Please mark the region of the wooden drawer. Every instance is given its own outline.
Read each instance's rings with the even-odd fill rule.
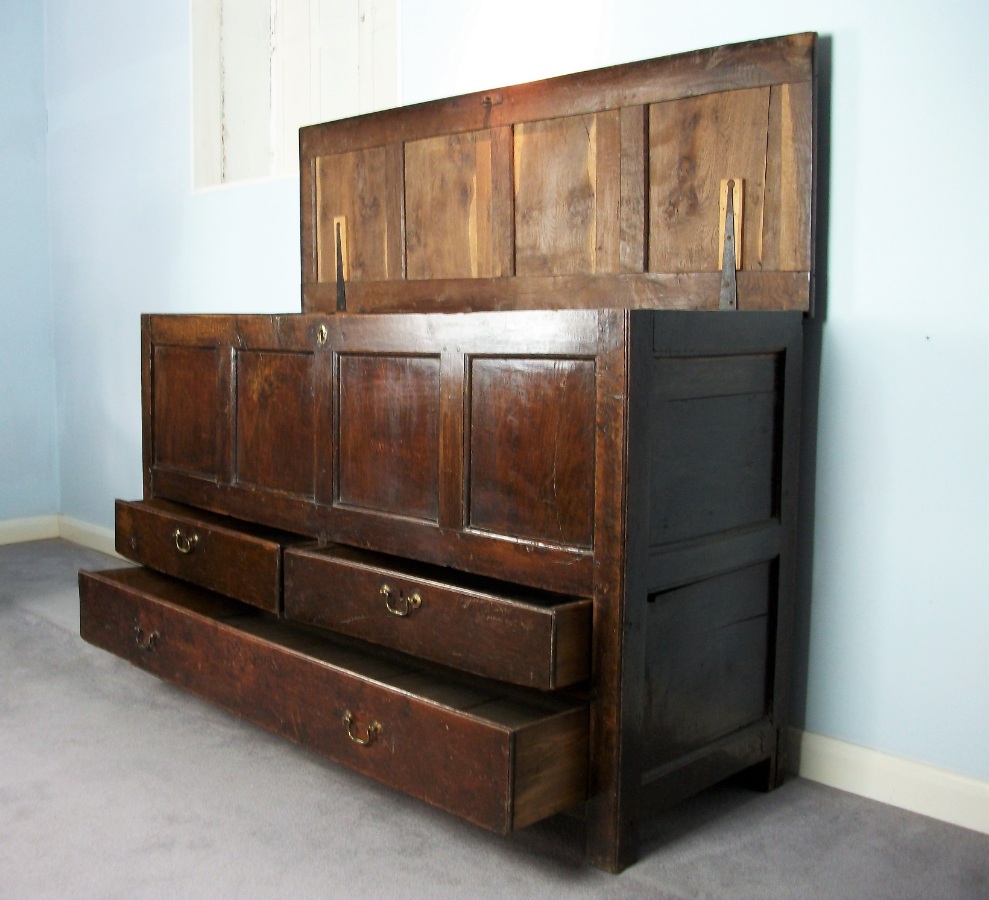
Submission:
[[[552,689],[577,683],[589,677],[592,601],[533,590],[341,546],[315,547],[290,548],[285,555],[285,617],[347,634],[469,672],[525,686]]]
[[[284,545],[308,540],[300,536],[243,522],[190,507],[156,499],[136,502],[116,501],[116,550],[123,556],[141,564],[273,612],[280,612],[282,588],[282,553]]]
[[[318,634],[144,568],[80,574],[80,617],[82,638],[172,683],[362,773],[500,834],[525,826],[586,799],[588,715],[586,704],[529,692],[509,694],[499,685],[473,679],[469,684],[396,655],[386,658],[363,644]]]

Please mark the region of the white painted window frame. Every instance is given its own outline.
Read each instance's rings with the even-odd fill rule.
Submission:
[[[194,187],[198,190],[250,179],[289,175],[298,170],[298,130],[302,125],[341,118],[397,105],[400,101],[399,18],[401,0],[191,0]]]

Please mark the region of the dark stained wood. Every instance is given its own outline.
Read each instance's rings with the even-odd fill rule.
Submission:
[[[552,359],[529,359],[486,357],[472,361],[469,380],[470,438],[469,524],[476,529],[533,540],[590,548],[593,538],[595,403],[594,360]]]
[[[223,355],[235,352],[238,385],[226,428],[237,433],[239,479],[226,479],[157,467],[152,472],[153,495],[277,528],[472,571],[562,593],[587,595],[592,577],[594,429],[596,404],[595,366],[601,318],[618,314],[595,311],[478,316],[240,316],[223,325],[215,317],[149,318],[150,354],[160,335],[173,345],[202,341],[192,322],[197,319]],[[524,381],[531,408],[541,410],[538,418],[520,412],[516,433],[531,449],[524,453],[491,455],[488,438],[472,439],[471,428],[484,429],[500,447],[508,447],[494,398],[487,400],[484,378],[478,380],[476,422],[465,411],[475,358],[482,370],[527,358]],[[285,402],[269,403],[248,389],[255,382],[285,393]],[[552,428],[561,436],[557,448],[541,445],[543,428]],[[519,383],[499,388],[516,404]],[[319,327],[326,327],[326,344],[318,346]],[[470,461],[468,451],[479,446],[478,461]],[[557,405],[574,406],[566,416]]]
[[[467,577],[441,568],[413,564],[405,560],[357,551],[341,545],[324,548],[298,548],[286,552],[285,613],[288,618],[373,642],[472,673],[545,690],[568,686],[586,679],[589,674],[591,601],[527,590],[511,584]]]
[[[767,647],[771,632],[770,605],[776,589],[774,567],[767,562],[649,596],[646,630],[646,683],[651,686],[645,708],[643,762],[646,768],[654,768],[695,752],[713,741],[763,718],[768,710],[770,672],[767,663]]]
[[[130,560],[275,613],[281,610],[282,586],[282,551],[286,545],[306,540],[300,536],[269,529],[162,500],[149,500],[129,503],[117,501],[115,509],[115,544],[117,552]]]
[[[312,383],[332,397],[313,399],[321,417],[352,420],[363,437],[346,452],[374,459],[375,420],[401,422],[406,410],[396,397],[428,396],[436,415],[427,431],[437,434],[426,455],[443,486],[442,523],[368,509],[320,493],[318,504],[257,486],[222,484],[173,468],[153,473],[152,485],[163,495],[355,546],[557,591],[588,595],[593,603],[586,781],[588,859],[608,870],[618,871],[635,859],[644,783],[659,800],[757,763],[777,778],[775,743],[766,738],[781,726],[785,676],[774,660],[785,659],[792,574],[792,503],[800,315],[747,312],[702,316],[689,312],[617,310],[454,315],[243,317],[227,322],[204,316],[200,324],[222,357],[226,351],[312,359]],[[348,628],[349,604],[362,590],[347,578],[310,572],[289,590],[303,599],[295,614],[325,628]],[[481,669],[512,681],[508,643],[500,651],[466,628]],[[180,323],[150,318],[148,354],[159,337],[196,345],[205,341],[189,318]],[[572,725],[531,745],[531,760],[541,760],[558,746],[579,747],[584,739]],[[729,584],[713,592],[726,626],[707,633],[712,616],[690,598],[709,584]],[[455,639],[408,644],[373,630],[364,636],[427,657]],[[555,470],[558,511],[540,520],[534,511],[547,504],[527,499],[524,490],[547,491]],[[334,392],[349,379],[359,407],[334,413]],[[333,445],[314,457],[334,460],[343,444],[333,423],[316,431]],[[676,615],[653,627],[647,625],[659,591]],[[727,753],[722,733],[738,727],[758,737]],[[759,591],[741,591],[727,572],[760,572]],[[561,615],[555,627],[584,632],[556,662],[586,646],[587,632]],[[425,391],[388,390],[404,384],[409,359]],[[542,815],[544,785],[534,776],[530,815]],[[486,480],[498,488],[486,511],[475,492]],[[455,609],[457,575],[437,577]],[[386,443],[423,432],[409,424],[386,434]],[[580,779],[569,769],[556,780],[566,794]],[[371,466],[386,481],[391,463],[379,460]],[[364,707],[354,713],[363,728],[375,713]],[[754,615],[736,603],[754,598],[760,603]],[[448,619],[462,626],[471,617],[460,610]],[[409,594],[416,579],[407,579],[395,589]],[[722,668],[707,666],[706,658],[723,660]],[[696,700],[718,695],[710,708]],[[365,406],[384,403],[380,414]]]
[[[632,311],[603,323],[602,343],[609,348],[608,365],[603,367],[599,381],[599,404],[610,426],[599,430],[595,501],[596,518],[592,683],[595,694],[590,710],[590,747],[585,857],[590,863],[607,871],[618,872],[635,861],[638,851],[640,767],[638,759],[643,701],[641,605],[637,604],[637,577],[647,523],[646,515],[647,471],[640,461],[649,432],[643,426],[648,414],[646,393],[631,390],[632,384],[641,384],[651,357],[651,314]]]
[[[152,494],[152,478],[155,451],[152,430],[154,420],[153,409],[152,340],[150,330],[150,316],[141,314],[141,394],[142,416],[142,475],[143,495],[149,498]]]
[[[257,487],[310,497],[315,494],[313,445],[314,425],[313,358],[311,353],[241,350],[237,352],[236,407],[237,460],[236,481]]]
[[[158,437],[154,445],[154,465],[189,471],[211,476],[217,473],[221,463],[221,424],[219,404],[218,355],[215,347],[178,347],[156,345],[151,365],[154,383],[155,419]]]
[[[557,716],[551,729],[530,714],[520,715],[515,705],[500,701],[494,701],[478,708],[484,715],[514,730],[514,779],[516,788],[513,797],[512,822],[515,829],[526,827],[562,809],[567,809],[584,800],[587,794],[587,766],[561,765],[561,761],[574,760],[586,761],[588,749],[586,711],[570,710]]]
[[[652,418],[651,465],[655,474],[651,484],[650,540],[654,546],[694,538],[711,533],[761,524],[778,510],[777,484],[779,436],[776,383],[776,360],[768,355],[756,356],[665,360],[657,361],[653,375],[657,397]]]
[[[718,310],[720,275],[716,272],[674,274],[650,273],[642,274],[553,276],[488,279],[447,279],[395,282],[383,281],[348,285],[348,309],[355,312],[451,312],[570,309],[623,309]],[[810,277],[808,272],[739,271],[737,275],[739,308],[751,310],[808,310],[810,301]],[[336,301],[335,287],[325,283],[304,286],[305,304],[311,311],[333,313]]]
[[[258,616],[240,615],[233,603],[142,568],[103,573],[80,573],[81,633],[86,640],[267,729],[374,778],[489,829],[505,833],[581,802],[586,764],[586,705],[552,698],[506,699],[493,684],[483,695],[444,690],[450,679],[432,675],[432,696],[461,697],[467,704],[461,709],[410,693],[406,676],[411,667],[379,661],[363,652]],[[349,737],[345,713],[352,714]]]
[[[669,807],[721,781],[774,758],[777,742],[777,729],[770,721],[762,720],[711,743],[701,752],[680,759],[669,765],[656,767],[645,772],[638,794],[643,808],[658,811]]]
[[[781,413],[783,425],[781,438],[779,478],[779,519],[781,538],[777,567],[777,588],[774,629],[770,651],[773,661],[769,716],[774,725],[780,728],[776,752],[769,758],[766,788],[770,789],[783,782],[786,761],[783,757],[782,729],[789,717],[793,646],[795,598],[797,587],[798,489],[801,465],[800,430],[804,376],[803,322],[791,316],[788,326],[781,336],[786,345],[783,354],[781,394]]]
[[[338,383],[338,498],[339,503],[434,522],[438,519],[440,361],[438,357],[347,354],[339,358]]]

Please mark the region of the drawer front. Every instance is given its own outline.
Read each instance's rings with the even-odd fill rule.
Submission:
[[[487,828],[504,833],[569,807],[586,799],[587,707],[567,701],[507,700],[482,688],[467,687],[288,625],[224,599],[146,569],[131,569],[80,575],[80,619],[83,638],[172,683],[377,780]]]
[[[353,636],[470,672],[512,683],[549,690],[577,683],[589,677],[592,601],[524,589],[473,577],[451,582],[449,571],[337,546],[288,549],[285,556],[285,617]]]
[[[284,544],[304,540],[303,538],[244,523],[165,501],[151,500],[138,502],[116,502],[116,550],[123,556],[141,564],[273,612],[281,610],[282,576],[282,552]]]

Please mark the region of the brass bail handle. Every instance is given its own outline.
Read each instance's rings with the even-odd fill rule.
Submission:
[[[173,533],[176,549],[183,554],[191,554],[199,542],[199,538],[198,534],[194,533],[188,536],[184,534],[181,528],[177,528]]]
[[[356,732],[355,725],[355,720],[353,715],[348,709],[341,718],[346,728],[349,739],[359,745],[365,747],[372,745],[381,732],[383,727],[380,722],[374,720],[367,726],[364,737],[359,736]]]
[[[142,651],[150,652],[155,650],[159,637],[158,630],[147,632],[139,625],[135,625],[134,631],[135,633],[135,643]]]
[[[415,610],[420,608],[422,604],[422,597],[417,591],[408,596],[399,591],[397,602],[393,602],[394,593],[388,585],[384,583],[379,590],[379,594],[384,598],[386,609],[392,614],[401,617],[407,617]]]

